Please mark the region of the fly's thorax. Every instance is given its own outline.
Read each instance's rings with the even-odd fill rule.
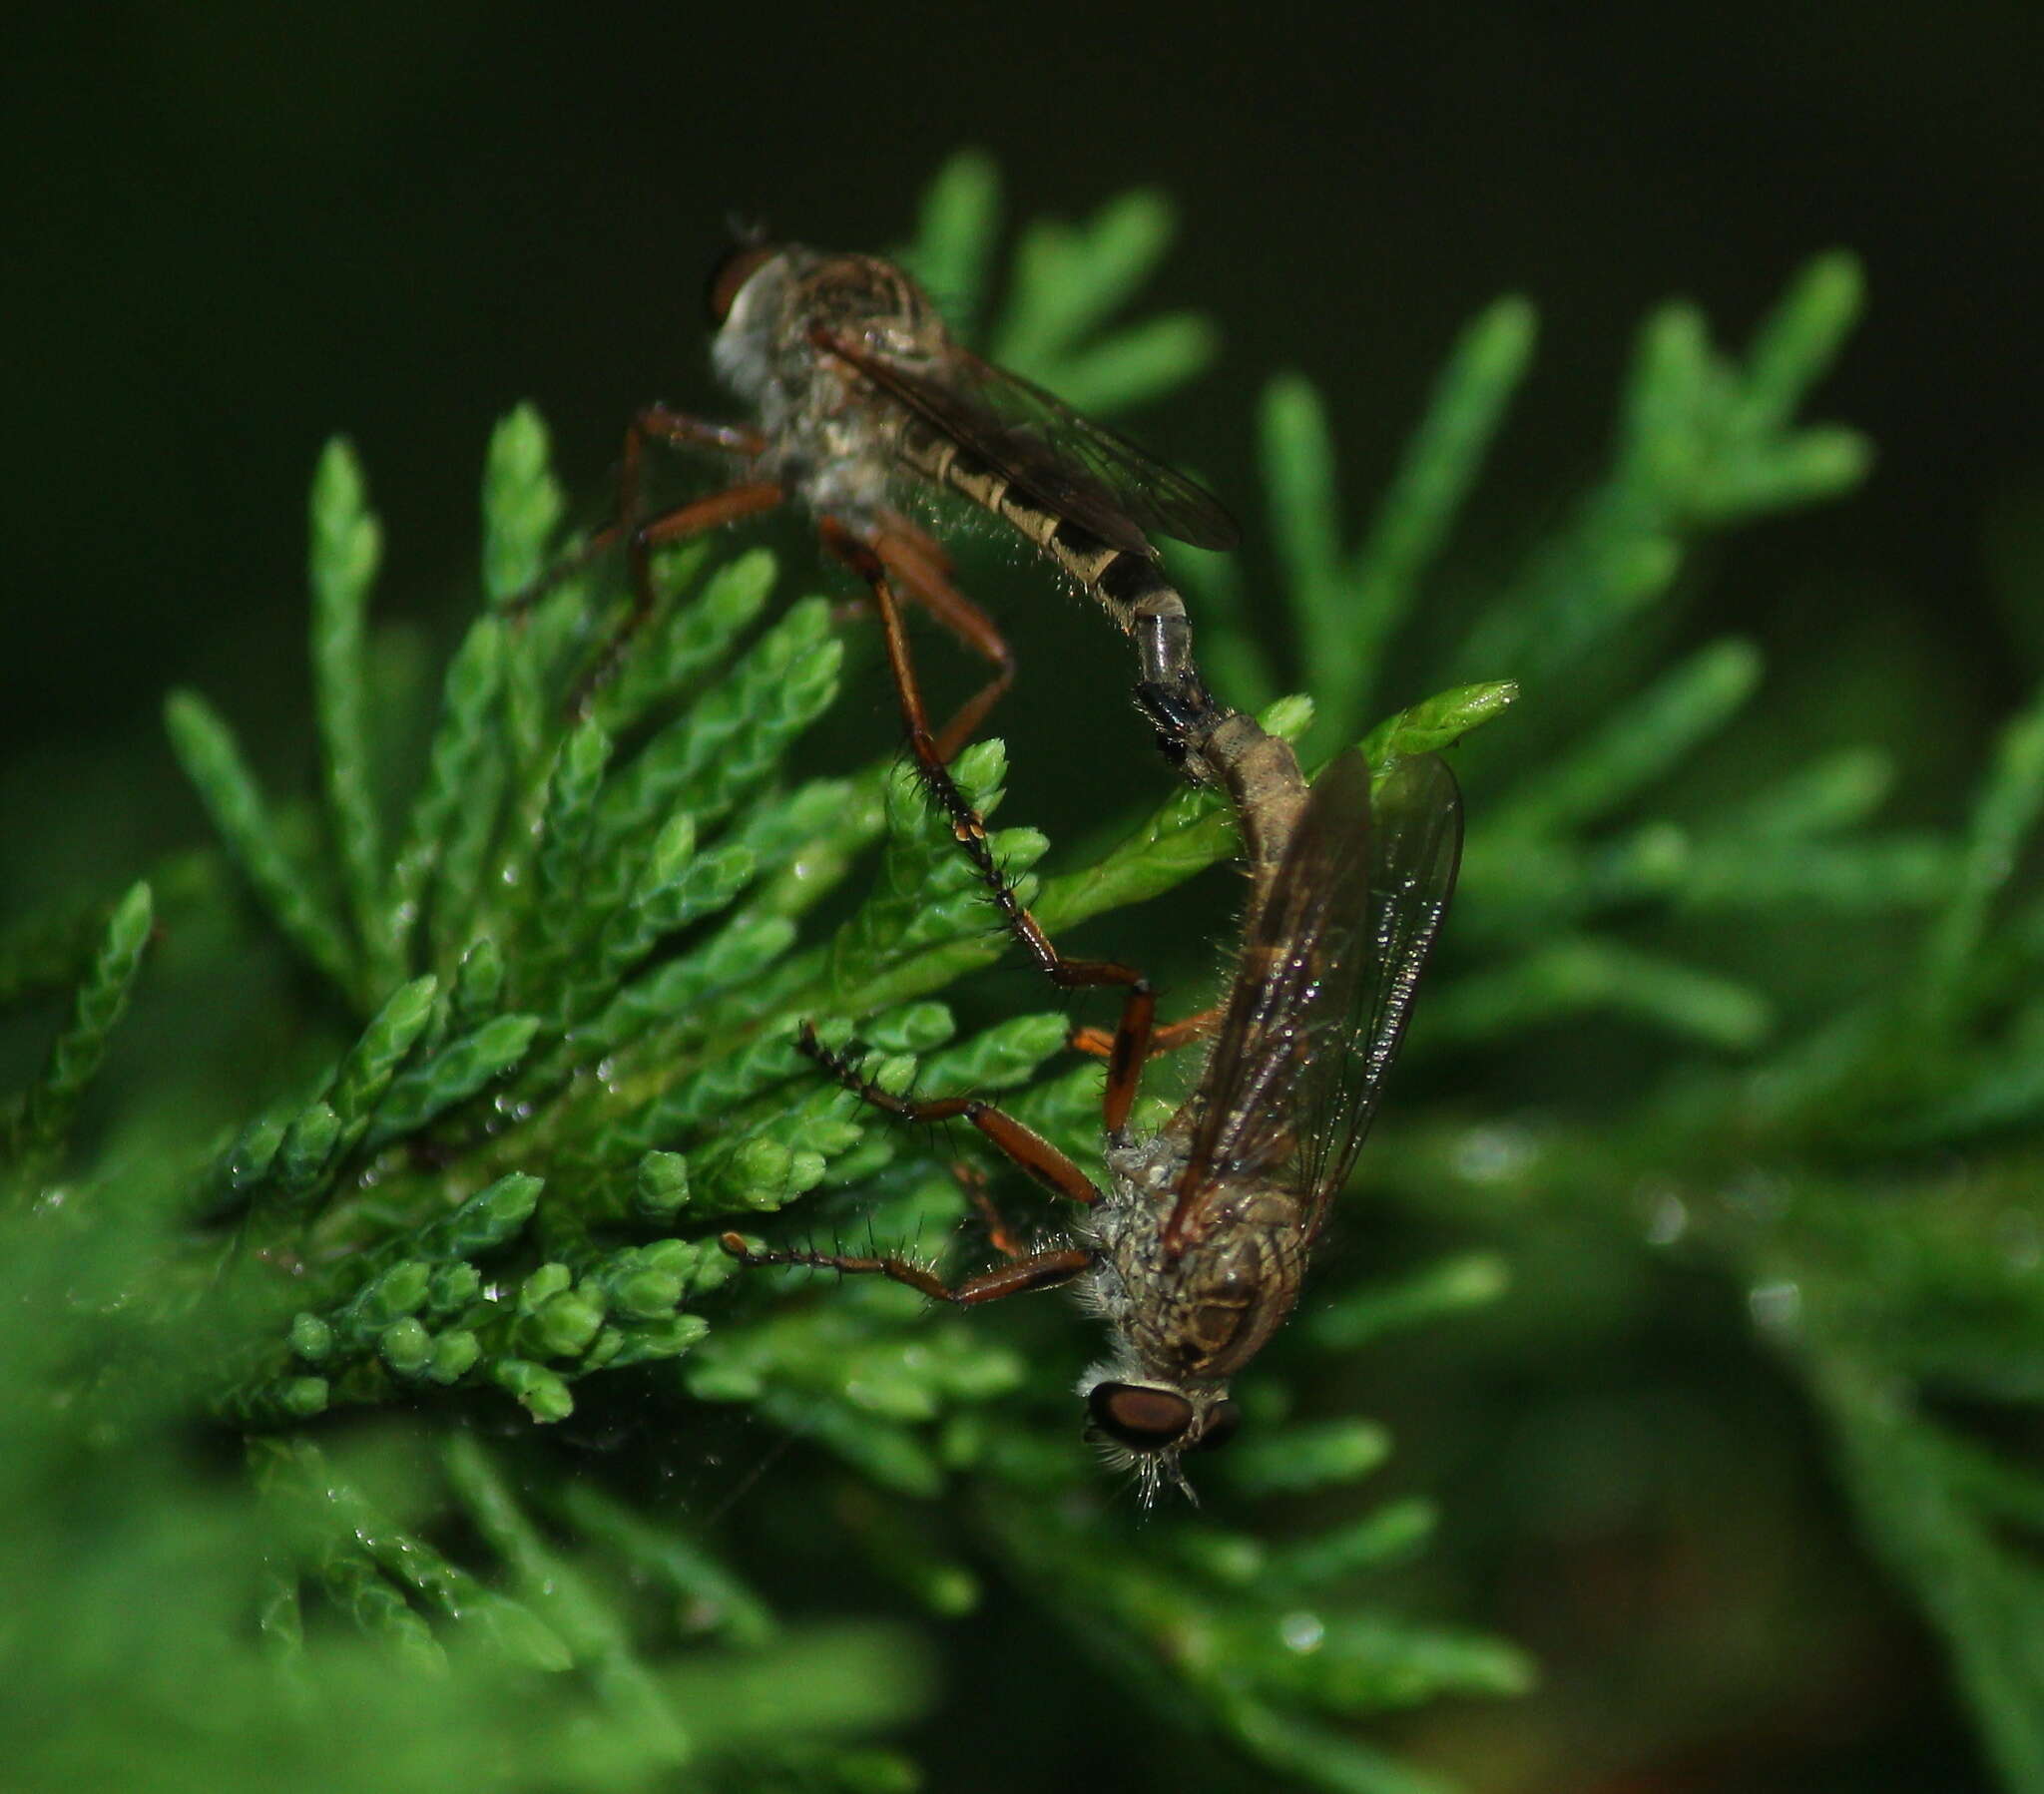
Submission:
[[[936,357],[945,345],[944,325],[919,287],[894,265],[870,256],[828,254],[787,244],[763,259],[738,291],[712,344],[713,361],[719,375],[749,406],[767,445],[755,470],[799,495],[812,509],[857,524],[872,520],[889,504],[895,435],[902,425],[899,408],[878,398],[865,380],[818,341],[819,337],[849,341],[903,364]]]
[[[1168,1203],[1189,1159],[1189,1135],[1184,1128],[1169,1126],[1154,1134],[1110,1137],[1104,1146],[1104,1160],[1110,1176],[1110,1210],[1146,1211]]]
[[[1181,1240],[1166,1241],[1185,1164],[1184,1137],[1169,1131],[1149,1139],[1109,1144],[1110,1197],[1090,1218],[1101,1261],[1086,1296],[1116,1337],[1118,1363],[1138,1378],[1179,1386],[1223,1383],[1251,1359],[1295,1303],[1304,1266],[1306,1217],[1294,1190],[1263,1181],[1223,1182],[1202,1195]]]
[[[894,263],[873,256],[856,254],[816,255],[809,251],[809,259],[796,270],[790,304],[804,333],[820,329],[889,359],[911,364],[938,359],[949,342],[942,318],[918,284]]]
[[[719,370],[741,395],[759,404],[776,397],[793,412],[837,409],[866,388],[824,344],[830,338],[908,366],[939,361],[948,343],[943,321],[914,281],[891,263],[872,256],[826,254],[789,244],[762,261],[737,294],[712,351]]]

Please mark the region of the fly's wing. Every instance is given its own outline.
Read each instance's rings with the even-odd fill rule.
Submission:
[[[1462,841],[1460,792],[1446,763],[1430,753],[1398,762],[1377,792],[1372,806],[1366,907],[1347,947],[1355,969],[1344,978],[1329,978],[1323,1042],[1300,1078],[1299,1169],[1310,1234],[1316,1234],[1332,1199],[1344,1185],[1375,1114],[1384,1080],[1399,1049],[1417,988],[1445,914],[1457,875]]]
[[[1048,511],[1083,525],[1114,547],[1149,553],[1148,534],[1163,534],[1202,548],[1226,550],[1240,542],[1240,528],[1219,500],[1116,433],[1076,413],[1047,391],[952,344],[946,348],[939,372],[912,368],[834,333],[823,333],[819,343],[940,432],[978,456]]]
[[[1147,534],[1161,534],[1196,547],[1220,551],[1233,550],[1240,542],[1240,528],[1220,500],[1190,479],[1160,463],[1122,435],[1079,414],[1041,386],[961,350],[954,350],[961,379],[994,413],[1008,419],[1014,433],[1043,440],[1060,461],[1077,465],[1117,498],[1129,517]]]
[[[1461,842],[1460,796],[1446,764],[1431,754],[1400,762],[1372,803],[1368,769],[1359,752],[1340,755],[1317,779],[1261,916],[1255,917],[1202,1095],[1202,1110],[1167,1240],[1198,1232],[1202,1204],[1221,1195],[1235,1177],[1268,1175],[1290,1163],[1313,1235],[1350,1169],[1375,1111],[1455,879]]]
[[[1301,1094],[1311,1067],[1324,1062],[1341,1044],[1330,1037],[1350,1011],[1368,912],[1371,818],[1369,771],[1361,755],[1351,751],[1338,756],[1316,780],[1260,912],[1251,918],[1229,999],[1197,1100],[1199,1117],[1166,1239],[1174,1242],[1201,1231],[1201,1210],[1239,1179],[1274,1173],[1296,1158],[1304,1117]]]

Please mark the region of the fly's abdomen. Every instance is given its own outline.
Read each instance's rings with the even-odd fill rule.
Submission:
[[[1068,518],[1016,486],[1008,476],[979,455],[918,420],[905,421],[897,441],[897,454],[916,472],[1002,520],[1045,553],[1078,584],[1096,598],[1126,632],[1132,630],[1139,615],[1184,615],[1184,605],[1147,548],[1110,542],[1097,531]],[[1140,543],[1140,535],[1129,525],[1129,538]]]
[[[893,443],[899,460],[929,483],[948,488],[1000,520],[1036,546],[1099,603],[1136,645],[1139,668],[1137,701],[1150,713],[1169,752],[1195,782],[1205,782],[1209,773],[1193,756],[1229,713],[1210,696],[1193,658],[1192,631],[1184,602],[1136,525],[1103,510],[1081,520],[1040,499],[979,453],[916,417],[902,418]]]
[[[1255,892],[1254,910],[1260,908],[1282,861],[1306,802],[1308,787],[1289,743],[1265,731],[1251,716],[1232,711],[1198,745],[1213,774],[1227,789],[1242,825]]]

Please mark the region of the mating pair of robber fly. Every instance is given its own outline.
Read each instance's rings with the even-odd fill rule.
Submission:
[[[1459,796],[1448,768],[1431,754],[1398,761],[1375,785],[1359,752],[1342,752],[1308,786],[1289,747],[1211,697],[1196,668],[1185,605],[1162,571],[1152,536],[1229,548],[1236,526],[1213,497],[1034,386],[954,344],[928,298],[902,270],[878,258],[752,242],[728,254],[709,286],[714,366],[751,410],[746,425],[715,424],[655,405],[633,419],[622,460],[618,519],[589,552],[623,546],[641,619],[651,606],[654,547],[798,499],[814,513],[823,545],[869,585],[918,771],[1029,958],[1061,988],[1120,987],[1124,1006],[1113,1037],[1074,1036],[1106,1058],[1104,1189],[1041,1135],[976,1097],[905,1100],[875,1089],[804,1027],[803,1051],[865,1101],[907,1121],[966,1120],[1006,1157],[1076,1210],[1063,1243],[1031,1250],[975,1189],[1001,1263],[951,1284],[901,1257],[753,1250],[735,1233],[722,1242],[748,1264],[795,1263],[877,1274],[965,1307],[1064,1283],[1108,1326],[1110,1350],[1080,1381],[1093,1435],[1141,1475],[1146,1495],[1181,1476],[1180,1454],[1222,1444],[1238,1425],[1229,1385],[1295,1305],[1307,1259],[1370,1122],[1456,876],[1461,834]],[[1013,895],[946,764],[1013,679],[1012,660],[993,623],[955,587],[947,555],[897,504],[945,488],[1017,529],[1108,611],[1138,649],[1137,697],[1169,758],[1194,782],[1220,785],[1238,810],[1253,887],[1232,988],[1216,1016],[1160,1026],[1150,985],[1128,966],[1064,957]],[[994,669],[984,684],[939,731],[930,729],[910,664],[900,601],[918,602]],[[726,488],[648,519],[639,516],[644,455],[652,443],[722,451],[740,472]],[[1213,1041],[1195,1093],[1153,1136],[1128,1126],[1142,1067],[1153,1053],[1204,1033]]]

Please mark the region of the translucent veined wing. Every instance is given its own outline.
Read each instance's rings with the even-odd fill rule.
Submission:
[[[1310,1235],[1318,1231],[1330,1203],[1345,1183],[1375,1114],[1386,1076],[1401,1044],[1415,994],[1448,906],[1458,872],[1462,840],[1460,791],[1446,762],[1430,753],[1402,760],[1392,767],[1372,799],[1367,910],[1341,1017],[1330,1017],[1330,1036],[1304,1072],[1299,1092],[1299,1170]]]
[[[1367,914],[1370,814],[1368,767],[1359,752],[1339,755],[1315,781],[1259,913],[1251,917],[1230,994],[1198,1096],[1198,1120],[1165,1241],[1170,1245],[1201,1231],[1202,1209],[1241,1179],[1274,1173],[1296,1156],[1300,1083],[1329,1030],[1347,1011],[1347,987],[1358,975],[1356,951]]]
[[[1148,553],[1147,535],[1162,534],[1205,549],[1230,550],[1240,541],[1239,526],[1217,498],[1113,431],[1078,414],[1045,390],[952,344],[934,370],[912,368],[837,334],[823,332],[819,342],[944,435],[983,459],[1044,508],[1089,529],[1113,546]]]
[[[1201,1094],[1202,1108],[1173,1216],[1166,1229],[1167,1244],[1197,1234],[1205,1204],[1226,1199],[1231,1184],[1293,1166],[1311,1233],[1352,1166],[1399,1045],[1418,980],[1446,907],[1459,860],[1460,804],[1451,772],[1434,755],[1400,762],[1372,804],[1368,768],[1358,752],[1339,755],[1316,780],[1261,915],[1254,918]]]

